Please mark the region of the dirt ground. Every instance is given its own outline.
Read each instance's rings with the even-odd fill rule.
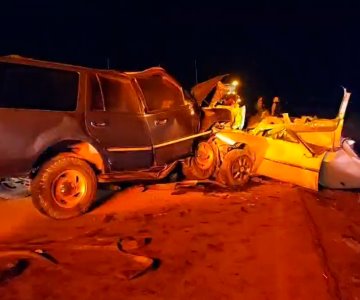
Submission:
[[[360,199],[357,193],[325,190],[317,193],[274,181],[253,182],[245,191],[231,192],[211,187],[203,187],[175,189],[175,184],[156,185],[147,187],[132,187],[103,198],[101,204],[89,214],[68,221],[56,221],[43,216],[33,208],[30,198],[15,200],[0,200],[0,299],[219,299],[360,299]],[[128,237],[139,239],[146,238],[150,243],[136,249],[131,253],[157,259],[156,268],[130,280],[128,275],[144,268],[143,263],[149,260],[143,257],[130,255],[119,251],[117,244],[119,240]],[[41,249],[57,261],[52,261],[32,252]]]

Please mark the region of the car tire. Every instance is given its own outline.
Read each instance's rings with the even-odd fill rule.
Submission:
[[[246,148],[242,149],[236,149],[232,150],[225,155],[222,163],[219,169],[217,176],[217,181],[231,187],[242,187],[246,185],[250,179],[251,174],[253,166],[253,162],[252,157],[250,151]]]
[[[89,210],[95,199],[97,188],[97,179],[94,171],[89,164],[85,161],[75,157],[67,155],[59,155],[46,162],[39,170],[36,176],[32,181],[31,186],[32,200],[34,205],[39,211],[48,216],[55,219],[69,219],[81,215]]]
[[[219,161],[217,147],[211,142],[200,142],[197,146],[194,157],[191,157],[185,160],[182,165],[182,172],[185,178],[188,179],[202,180],[209,179],[215,172]]]

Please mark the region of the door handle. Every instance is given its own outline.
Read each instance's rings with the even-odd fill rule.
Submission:
[[[92,121],[90,122],[91,126],[96,127],[106,127],[107,125],[107,123],[105,122],[94,122]]]
[[[155,125],[158,126],[165,125],[167,123],[167,119],[162,119],[160,120],[155,120]]]

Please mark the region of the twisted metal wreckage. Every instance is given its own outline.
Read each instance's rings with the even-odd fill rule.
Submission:
[[[216,134],[216,143],[223,154],[228,155],[228,147],[246,149],[246,155],[250,156],[252,163],[248,175],[260,175],[291,183],[317,191],[320,186],[335,189],[351,189],[360,188],[360,160],[354,149],[354,140],[342,137],[342,132],[345,114],[351,94],[345,90],[338,114],[334,119],[319,119],[314,117],[304,116],[297,118],[291,118],[286,112],[280,117],[266,117],[253,127],[245,130],[237,130],[227,129],[219,130]]]
[[[299,118],[294,118],[285,113],[280,117],[267,117],[251,128],[244,129],[240,126],[231,125],[214,128],[214,144],[220,157],[220,165],[215,175],[219,181],[226,184],[243,186],[254,175],[259,175],[291,183],[314,190],[318,190],[319,186],[335,189],[351,189],[360,188],[360,160],[354,149],[354,141],[350,139],[341,137],[344,123],[344,119],[351,93],[344,89],[344,93],[338,114],[334,119],[319,119],[315,117],[303,116]],[[0,197],[7,198],[14,198],[29,195],[30,180],[26,178],[0,178]],[[197,99],[204,99],[209,92],[209,86],[214,86],[225,76],[218,76],[208,83],[207,87],[201,92],[202,86],[197,90],[191,91],[197,93],[204,93]],[[233,124],[238,123],[236,114],[245,115],[244,108],[239,110],[238,104],[227,107],[234,115]],[[212,101],[212,105],[204,110],[211,109],[217,105]],[[232,86],[228,85],[231,94],[235,93]],[[219,97],[217,90],[212,100]],[[217,89],[225,87],[218,84]],[[227,105],[220,104],[223,108]]]

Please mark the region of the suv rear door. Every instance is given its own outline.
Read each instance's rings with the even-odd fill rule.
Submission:
[[[187,156],[192,152],[194,134],[198,133],[199,127],[199,116],[195,113],[193,103],[185,101],[182,89],[170,76],[165,73],[158,73],[136,79],[142,91],[144,97],[146,109],[146,119],[150,132],[155,153],[155,161],[156,165],[163,165]]]
[[[145,120],[142,106],[134,85],[131,79],[125,75],[112,75],[88,73],[88,87],[86,121],[87,127],[90,134],[104,149],[108,156],[110,167],[112,171],[121,171],[143,169],[151,167],[153,163],[153,153],[151,140],[148,127]]]

